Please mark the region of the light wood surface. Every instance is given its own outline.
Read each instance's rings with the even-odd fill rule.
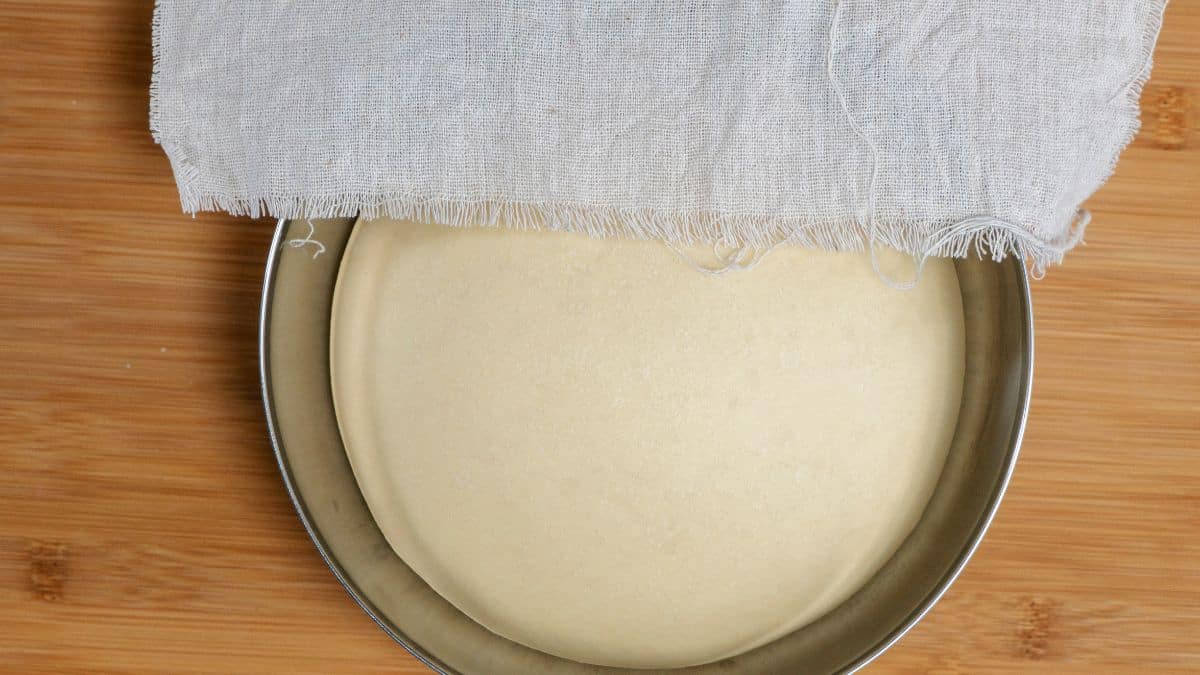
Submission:
[[[258,392],[255,336],[260,275],[273,223],[212,215],[182,217],[167,162],[147,133],[151,1],[3,0],[0,11],[0,672],[245,673],[424,672],[352,603],[318,557],[293,513],[270,454]],[[1200,181],[1200,1],[1176,0],[1169,9],[1145,103],[1144,128],[1110,182],[1089,202],[1095,216],[1086,245],[1035,287],[1038,361],[1031,421],[1015,480],[993,529],[962,578],[919,627],[867,671],[874,673],[1090,673],[1200,671]]]

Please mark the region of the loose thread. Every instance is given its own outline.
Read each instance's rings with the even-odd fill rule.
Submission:
[[[694,269],[704,274],[712,276],[719,276],[730,272],[751,270],[758,266],[766,256],[785,240],[780,239],[761,250],[750,244],[745,244],[722,251],[720,242],[713,242],[713,254],[719,263],[717,266],[706,266],[697,261],[674,242],[665,239],[666,245],[682,260]]]
[[[308,234],[303,238],[292,239],[287,241],[286,245],[293,248],[302,248],[310,244],[315,245],[316,247],[311,257],[315,259],[326,251],[324,244],[313,238],[315,234],[315,226],[311,219],[304,219],[309,228]]]
[[[1033,279],[1044,278],[1047,264],[1052,260],[1061,260],[1064,253],[1082,240],[1083,231],[1091,218],[1090,212],[1083,208],[1076,212],[1073,228],[1064,242],[1057,244],[1048,244],[1039,240],[1025,228],[1011,222],[992,216],[972,216],[959,221],[945,229],[934,243],[923,246],[913,254],[916,267],[914,278],[909,281],[898,281],[882,271],[879,265],[876,249],[878,226],[876,199],[880,157],[879,149],[854,118],[834,69],[835,38],[844,0],[835,2],[830,24],[826,61],[827,79],[837,98],[840,109],[852,131],[869,150],[871,159],[871,170],[868,182],[866,212],[867,224],[865,228],[867,241],[866,246],[873,271],[886,285],[899,290],[910,290],[918,284],[928,258],[937,254],[943,246],[956,241],[964,256],[969,242],[973,240],[977,256],[982,258],[984,240],[988,238],[993,260],[1001,260],[1009,247],[1030,253]]]
[[[879,151],[874,143],[859,126],[851,113],[842,88],[834,72],[834,58],[835,38],[843,4],[838,0],[834,5],[828,39],[826,65],[827,78],[837,98],[840,108],[852,131],[869,149],[871,156],[871,169],[867,194],[867,248],[873,270],[882,281],[891,287],[904,290],[914,288],[918,280],[907,282],[897,282],[883,272],[879,267],[876,253],[877,221],[875,203],[879,163]],[[923,261],[918,264],[918,279]]]

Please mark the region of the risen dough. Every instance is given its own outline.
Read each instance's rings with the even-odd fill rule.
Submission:
[[[335,401],[346,448],[367,504],[396,553],[446,599],[489,629],[524,645],[583,662],[630,667],[669,667],[709,662],[758,646],[819,617],[851,595],[888,559],[917,521],[941,469],[958,410],[964,359],[961,303],[951,263],[932,261],[916,291],[893,291],[877,280],[863,256],[779,247],[757,269],[716,277],[699,274],[660,242],[591,239],[575,234],[484,229],[450,229],[409,222],[360,223],[346,252],[335,296],[331,353]]]

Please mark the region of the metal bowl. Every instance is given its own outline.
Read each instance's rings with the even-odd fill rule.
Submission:
[[[443,673],[598,673],[639,672],[581,664],[536,651],[491,633],[441,598],[392,551],[369,512],[352,473],[338,429],[331,396],[329,345],[331,303],[339,264],[354,221],[280,221],[266,266],[260,324],[260,368],[269,430],[284,481],[304,525],[327,564],[352,597],[390,636],[434,670]],[[965,379],[958,422],[943,472],[927,507],[911,535],[867,585],[824,617],[757,649],[715,663],[677,670],[689,673],[831,673],[856,671],[890,647],[934,605],[963,568],[979,543],[1001,500],[1016,460],[1027,413],[1033,362],[1032,318],[1029,291],[1021,262],[956,261],[963,301],[967,345]]]

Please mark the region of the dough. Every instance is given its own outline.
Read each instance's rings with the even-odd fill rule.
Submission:
[[[864,255],[779,247],[752,270],[712,277],[696,272],[662,242],[590,239],[578,234],[497,229],[458,229],[383,220],[359,224],[345,255],[335,295],[331,352],[335,405],[350,460],[369,509],[396,553],[449,602],[495,633],[545,652],[588,663],[628,667],[673,667],[711,662],[759,646],[816,619],[846,599],[881,567],[915,525],[938,477],[956,420],[963,376],[964,346],[961,301],[952,263],[932,260],[915,291],[894,291],[878,281]]]

